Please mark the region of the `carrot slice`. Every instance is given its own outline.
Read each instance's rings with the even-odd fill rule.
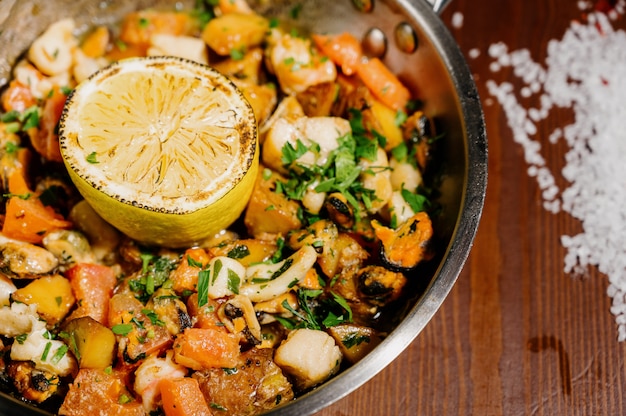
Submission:
[[[99,26],[86,37],[81,47],[82,50],[86,56],[95,58],[103,56],[106,52],[110,39],[110,34],[108,28],[105,26]]]
[[[194,328],[187,328],[182,335],[178,336],[174,344],[175,360],[178,364],[197,370],[209,368],[231,368],[237,365],[240,354],[238,337],[233,334],[219,331],[214,329]]]
[[[196,289],[198,278],[198,274],[202,268],[208,263],[211,257],[204,249],[196,247],[187,250],[184,254],[181,262],[178,266],[172,273],[170,277],[173,283],[173,288],[178,294],[186,290],[191,291]]]
[[[400,81],[385,65],[379,58],[372,58],[365,61],[361,61],[357,71],[358,76],[369,89],[375,97],[388,106],[395,110],[400,110],[405,108],[411,96],[409,91]]]
[[[4,110],[8,112],[12,111],[23,112],[30,107],[38,103],[31,91],[30,87],[16,80],[10,82],[9,86],[2,96],[2,103]]]
[[[220,10],[223,14],[232,13],[253,14],[254,12],[245,0],[218,0],[218,6]]]
[[[346,75],[351,75],[356,73],[359,63],[363,55],[361,45],[358,39],[348,32],[335,35],[327,35],[313,34],[312,38],[317,47],[337,65],[341,67],[342,72]]]
[[[159,388],[161,392],[162,404],[163,410],[166,416],[197,416],[212,415],[212,414],[200,389],[198,381],[194,378],[184,377],[185,378],[167,379],[162,379],[159,383]]]
[[[35,196],[26,183],[23,168],[21,167],[11,171],[8,182],[9,193],[12,195],[6,205],[6,212],[2,232],[5,236],[27,242],[34,243],[40,243],[47,232],[71,227],[72,223],[65,220],[50,207],[43,204],[39,198]]]

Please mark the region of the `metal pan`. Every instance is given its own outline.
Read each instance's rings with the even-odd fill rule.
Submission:
[[[259,0],[250,2],[259,12],[272,15],[284,14],[297,3],[299,8],[298,24],[305,30],[320,32],[336,32],[349,31],[363,39],[369,53],[382,57],[386,63],[423,102],[425,113],[434,120],[438,131],[445,135],[437,151],[442,170],[438,184],[442,213],[436,224],[439,255],[409,278],[416,282],[413,295],[408,297],[393,322],[387,322],[391,331],[388,337],[365,358],[318,388],[273,411],[270,415],[310,415],[348,395],[373,377],[398,356],[418,335],[436,312],[457,280],[471,249],[483,208],[487,179],[487,144],[483,115],[477,91],[466,62],[454,40],[437,14],[449,0],[297,0]],[[79,25],[112,22],[131,10],[153,5],[173,4],[182,2],[155,0],[111,0],[105,1],[83,0],[1,0],[0,6],[0,40],[0,86],[5,84],[14,62],[46,26],[62,17],[74,17]],[[0,415],[38,415],[51,413],[25,404],[5,393],[0,393]]]

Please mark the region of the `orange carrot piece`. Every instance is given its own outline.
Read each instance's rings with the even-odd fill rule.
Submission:
[[[2,105],[7,112],[12,111],[23,112],[30,107],[36,104],[37,100],[33,95],[29,87],[16,80],[10,82],[9,86],[2,96]]]
[[[159,387],[161,394],[163,410],[166,416],[203,416],[212,414],[201,391],[197,380],[188,376],[183,378],[169,379],[162,379],[159,383]]]
[[[234,13],[249,14],[253,14],[254,12],[245,0],[218,0],[218,6],[220,10],[223,14]]]
[[[170,277],[173,283],[173,290],[178,293],[188,290],[191,291],[196,289],[198,278],[198,274],[203,266],[204,268],[211,258],[211,257],[203,248],[190,248],[185,252],[179,265],[172,273]]]
[[[5,236],[27,242],[34,243],[40,243],[47,232],[71,227],[72,223],[63,219],[60,215],[56,214],[52,208],[44,206],[38,198],[34,197],[24,200],[17,196],[10,198],[6,208],[6,213],[2,231]]]
[[[240,354],[238,336],[213,329],[195,328],[186,328],[184,333],[178,336],[174,344],[174,358],[177,363],[196,370],[211,368],[231,368],[237,365]]]
[[[31,243],[40,243],[47,232],[71,227],[72,223],[66,220],[49,206],[45,206],[37,196],[35,196],[26,183],[23,166],[12,171],[9,177],[8,184],[9,192],[12,195],[6,205],[6,211],[5,218],[2,229],[3,234],[8,237]]]
[[[95,264],[81,263],[75,265],[67,271],[66,276],[69,280],[74,294],[77,299],[78,306],[68,319],[69,320],[85,316],[89,316],[104,325],[108,325],[108,314],[109,300],[117,283],[117,278],[114,270],[107,266]]]
[[[357,73],[359,77],[370,90],[374,96],[386,105],[395,110],[400,110],[405,108],[411,96],[410,92],[390,70],[385,65],[379,58],[372,58],[367,60],[362,61],[358,67]]]
[[[327,35],[313,34],[312,38],[317,47],[337,65],[341,67],[342,72],[346,75],[351,75],[356,73],[359,63],[363,55],[361,45],[358,38],[347,32],[335,35]]]
[[[85,39],[81,47],[82,50],[85,55],[90,57],[97,58],[102,56],[106,53],[107,49],[110,39],[110,34],[108,28],[105,26],[98,26],[95,30],[90,33]]]
[[[193,29],[193,22],[189,14],[176,12],[149,10],[144,10],[127,14],[123,20],[119,37],[122,42],[128,45],[135,45],[146,48],[149,46],[152,35],[157,34],[184,35]]]

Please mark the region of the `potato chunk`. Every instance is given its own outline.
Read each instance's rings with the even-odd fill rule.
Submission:
[[[268,169],[260,168],[256,183],[245,214],[244,221],[249,233],[256,237],[262,236],[265,234],[276,234],[285,235],[290,231],[301,227],[301,222],[298,217],[299,203],[288,199],[285,195],[275,192],[277,181],[286,181],[282,176]]]
[[[270,26],[269,21],[260,15],[250,14],[230,13],[210,20],[204,29],[202,34],[202,38],[218,55],[227,56],[235,51],[243,52],[261,44],[265,38]]]
[[[340,348],[345,359],[353,364],[360,360],[378,345],[383,340],[374,329],[363,326],[351,324],[344,324],[329,328],[329,332],[335,339]]]
[[[291,332],[286,340],[276,350],[274,359],[276,364],[295,379],[296,387],[301,390],[310,388],[326,380],[338,370],[342,359],[342,355],[333,338],[324,331],[302,328]]]
[[[69,280],[60,275],[54,275],[40,278],[33,281],[24,287],[17,290],[12,294],[12,299],[26,304],[37,304],[37,313],[52,326],[62,320],[68,313],[75,302],[75,298],[73,294]]]
[[[80,368],[102,369],[111,365],[115,354],[115,349],[116,341],[115,336],[111,330],[89,316],[84,316],[70,321],[64,329],[68,336],[66,342],[76,357]]]

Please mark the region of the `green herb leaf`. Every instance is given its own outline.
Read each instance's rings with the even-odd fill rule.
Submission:
[[[429,200],[426,196],[419,194],[413,193],[403,188],[401,191],[401,194],[403,198],[415,213],[425,211],[429,204]]]
[[[25,110],[18,118],[21,123],[22,121],[22,130],[25,131],[31,128],[35,127],[39,127],[39,113],[40,109],[37,105],[33,105]]]
[[[227,253],[227,257],[235,259],[241,259],[246,257],[250,255],[250,251],[247,245],[242,244],[236,246]]]
[[[100,163],[97,159],[97,154],[94,150],[94,152],[92,152],[86,157],[86,161],[91,164],[96,164]]]
[[[41,361],[46,361],[47,359],[47,357],[52,346],[52,342],[48,341],[45,346],[41,356]]]
[[[244,49],[240,48],[232,48],[229,52],[230,58],[236,61],[239,61],[244,59],[245,53]]]
[[[357,346],[364,342],[369,343],[371,340],[369,336],[361,334],[355,331],[348,334],[341,339],[341,343],[348,349],[353,348],[351,347]]]
[[[208,303],[208,294],[209,282],[211,273],[210,270],[201,270],[198,274],[198,282],[197,286],[198,300],[198,306],[201,307]]]
[[[125,324],[118,324],[114,325],[111,329],[114,334],[123,336],[127,336],[133,329],[133,325],[129,323]]]
[[[56,351],[55,353],[50,360],[52,364],[58,364],[63,357],[64,357],[68,350],[68,346],[66,345],[61,345]]]
[[[239,294],[239,289],[241,280],[238,274],[231,269],[228,269],[227,282],[227,286],[229,290],[235,294]]]

